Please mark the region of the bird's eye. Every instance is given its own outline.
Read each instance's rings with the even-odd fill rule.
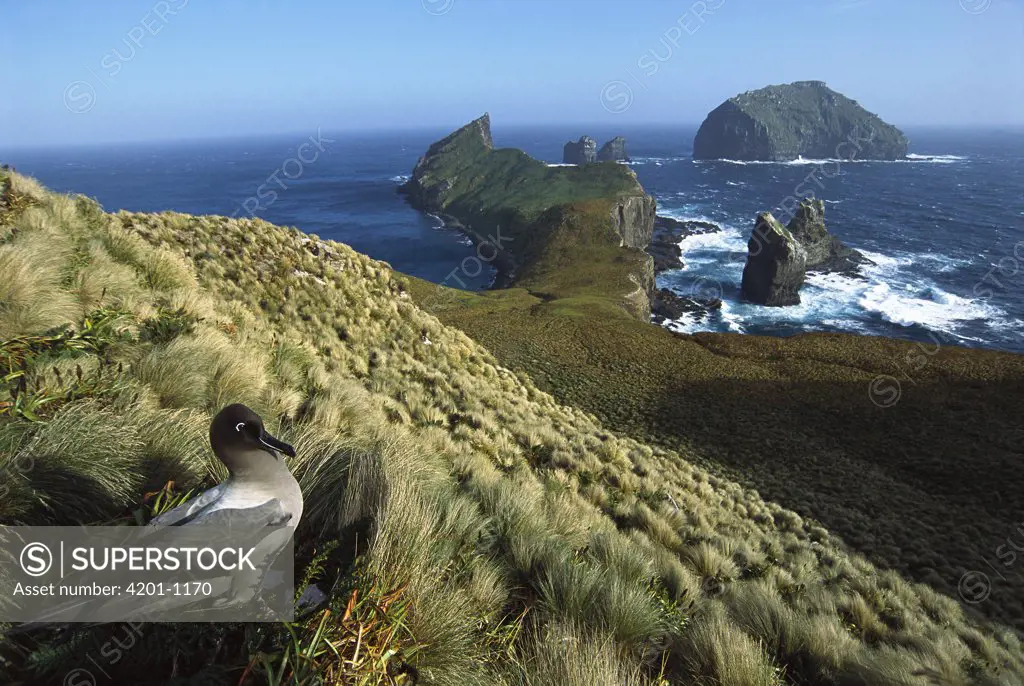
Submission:
[[[246,425],[245,422],[241,422],[237,424],[236,424],[235,428],[236,432],[242,432]]]

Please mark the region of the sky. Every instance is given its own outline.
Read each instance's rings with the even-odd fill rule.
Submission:
[[[496,127],[556,123],[698,125],[710,110],[737,93],[771,84],[820,79],[897,126],[1024,126],[1024,0],[295,0],[103,0],[40,0],[6,3],[0,16],[0,42],[6,50],[4,98],[0,102],[0,146],[40,146],[235,136],[326,130],[453,128],[489,110]]]

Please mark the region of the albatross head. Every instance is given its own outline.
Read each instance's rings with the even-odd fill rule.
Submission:
[[[233,404],[222,409],[212,421],[210,429],[210,441],[215,454],[232,473],[254,469],[276,463],[280,460],[279,452],[294,458],[296,453],[293,447],[269,434],[265,429],[261,418],[249,408],[240,404]]]

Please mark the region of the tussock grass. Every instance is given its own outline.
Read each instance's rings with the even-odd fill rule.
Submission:
[[[517,680],[509,683],[521,683],[527,686],[545,686],[562,683],[566,686],[646,686],[655,682],[644,678],[639,666],[622,657],[617,651],[614,640],[571,623],[553,622],[541,628],[523,648],[522,666]]]
[[[174,480],[177,490],[209,485],[222,476],[206,445],[209,417],[227,402],[245,402],[261,412],[270,429],[299,448],[291,464],[305,493],[305,514],[298,534],[300,570],[329,541],[338,542],[329,566],[313,576],[331,595],[330,610],[290,627],[166,627],[155,633],[152,646],[118,668],[113,680],[128,683],[198,675],[210,667],[260,680],[301,671],[380,684],[388,677],[427,684],[645,684],[916,683],[915,670],[931,670],[947,683],[1013,683],[1024,673],[1018,636],[964,612],[954,600],[853,555],[821,525],[683,459],[678,453],[609,433],[586,411],[558,404],[523,373],[508,371],[482,346],[416,307],[408,294],[412,282],[344,246],[258,221],[176,215],[104,214],[87,200],[61,200],[20,177],[11,177],[32,199],[4,215],[5,226],[21,227],[0,240],[0,328],[0,344],[32,350],[17,366],[18,383],[0,390],[0,523],[109,522],[138,510],[144,494]],[[8,681],[46,682],[85,660],[86,648],[50,651],[47,646],[0,641],[0,671]],[[360,621],[372,622],[375,662],[341,663],[322,640],[354,648]],[[7,412],[14,396],[52,399],[33,414]],[[292,671],[262,648],[283,641],[298,661]],[[89,348],[70,349],[84,338],[43,336],[52,325],[88,333]],[[34,302],[64,304],[44,316],[29,318]],[[55,243],[45,252],[31,240],[33,233]],[[388,612],[373,611],[366,596],[389,605]]]
[[[0,338],[7,339],[52,328],[72,321],[78,311],[74,297],[61,287],[61,275],[54,265],[35,259],[48,251],[41,244],[27,245],[19,243],[0,245],[0,272],[5,276],[0,283]]]
[[[771,660],[763,645],[749,636],[727,620],[721,606],[712,606],[694,617],[678,649],[681,653],[686,682],[697,684],[720,684],[724,686],[779,686],[783,683],[782,672]]]

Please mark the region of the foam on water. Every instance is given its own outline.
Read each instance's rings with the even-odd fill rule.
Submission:
[[[908,284],[903,294],[895,290],[886,283],[876,283],[868,287],[858,300],[858,304],[866,311],[875,313],[885,320],[903,326],[920,326],[949,333],[956,333],[957,326],[962,322],[1000,320],[1003,314],[999,309],[983,302],[955,295],[934,286],[925,286],[917,290]]]
[[[933,272],[951,271],[971,262],[933,253],[887,255],[871,251],[860,251],[874,263],[861,266],[859,275],[832,273],[809,273],[801,290],[801,303],[785,307],[766,307],[744,301],[738,292],[745,260],[739,257],[746,251],[746,236],[735,227],[719,222],[720,232],[687,236],[680,243],[685,267],[658,277],[660,282],[684,295],[701,294],[722,294],[722,308],[706,317],[689,315],[666,326],[674,331],[688,333],[711,330],[747,333],[765,329],[773,330],[788,329],[795,331],[827,330],[866,333],[877,332],[877,319],[902,327],[918,327],[951,335],[964,342],[981,340],[960,330],[967,323],[982,324],[995,329],[1006,329],[1017,323],[998,307],[979,299],[962,296],[943,289],[928,278],[913,274],[909,268],[929,262],[940,265]],[[710,221],[705,217],[667,211],[674,219]]]
[[[904,158],[895,160],[882,160],[847,158],[807,158],[799,157],[793,160],[782,161],[764,160],[735,160],[731,159],[699,160],[694,160],[694,164],[721,163],[742,166],[771,165],[794,166],[837,164],[841,165],[850,164],[902,164],[915,163],[952,164],[969,159],[965,157],[952,155],[931,155],[909,154]]]
[[[691,157],[675,156],[673,157],[634,157],[627,163],[633,166],[637,166],[649,164],[653,164],[657,166],[662,166],[667,163],[690,162]]]

